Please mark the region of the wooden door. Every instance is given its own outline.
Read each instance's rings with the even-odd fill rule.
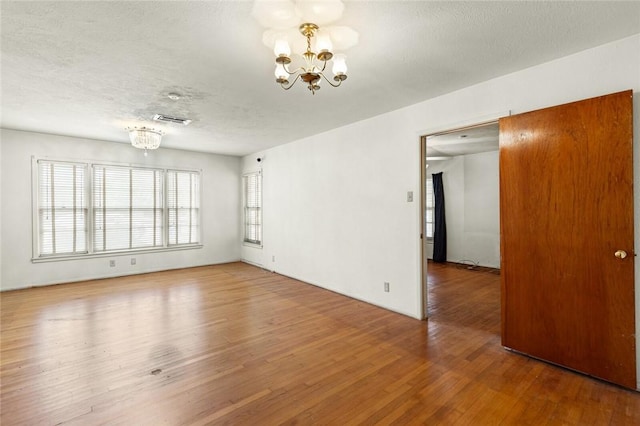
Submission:
[[[627,91],[500,119],[500,199],[502,280],[502,342],[505,347],[630,388],[636,389],[636,365],[635,344],[632,163],[632,91]],[[627,252],[624,259],[620,251]]]

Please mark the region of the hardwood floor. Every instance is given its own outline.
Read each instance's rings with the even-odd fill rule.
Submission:
[[[473,271],[434,264],[429,265],[431,319],[422,322],[241,263],[228,264],[1,293],[1,425],[92,425],[99,424],[144,425],[404,424],[552,424],[640,425],[640,394],[629,391],[510,352],[500,347],[499,276],[491,272]]]

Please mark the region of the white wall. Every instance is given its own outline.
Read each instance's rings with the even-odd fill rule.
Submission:
[[[445,193],[445,207],[447,231],[447,260],[453,262],[475,263],[479,265],[496,268],[500,267],[499,187],[498,151],[454,157],[450,160],[430,162],[427,175],[443,172],[443,185]],[[426,243],[426,255],[432,259],[433,243]]]
[[[498,151],[464,156],[465,168],[464,182],[465,186],[464,227],[463,231],[464,251],[462,259],[470,260],[484,266],[496,268],[500,266],[500,223],[499,200],[499,158]]]
[[[399,134],[408,133],[400,120],[384,128],[374,125],[376,118],[269,150],[263,155],[263,194],[264,248],[259,249],[243,246],[243,258],[262,265],[268,269],[413,316],[416,312],[415,282],[419,272],[415,263],[415,238],[418,228],[415,216],[420,191],[415,186],[415,167],[418,157],[414,157],[416,145],[403,143]],[[245,158],[244,167],[247,171],[254,167],[256,154]],[[414,191],[415,202],[409,204],[406,200],[408,190]],[[391,293],[383,292],[384,282],[390,282]],[[394,149],[389,149],[388,144],[394,144]]]
[[[483,121],[501,111],[519,113],[629,89],[634,90],[635,243],[640,242],[640,53],[640,34],[547,63],[497,78],[408,107],[265,151],[264,174],[264,247],[258,254],[245,246],[242,251],[243,258],[259,259],[267,268],[415,317],[422,316],[421,296],[420,213],[419,203],[406,203],[406,191],[420,192],[420,136],[442,130]],[[636,311],[640,306],[640,262],[636,262]],[[391,282],[391,292],[383,293],[383,281]],[[256,161],[253,155],[244,160],[244,167]],[[636,316],[640,331],[640,311]]]
[[[160,148],[144,157],[141,151],[124,144],[2,129],[0,133],[1,189],[0,199],[1,231],[1,289],[5,290],[65,282],[235,261],[240,259],[240,158]],[[125,255],[39,263],[32,263],[31,156],[67,159],[114,162],[129,164],[140,164],[164,167],[180,167],[202,170],[202,248],[158,253],[140,253]],[[109,259],[116,259],[116,267],[109,267]],[[136,257],[136,265],[130,265],[130,257]]]

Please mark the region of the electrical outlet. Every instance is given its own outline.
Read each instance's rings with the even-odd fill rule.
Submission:
[[[407,194],[407,202],[413,202],[413,191],[408,191]]]
[[[136,265],[136,258],[131,258],[131,265]]]
[[[116,261],[114,260],[110,260],[109,262],[109,266],[111,267],[115,267],[116,265]]]
[[[275,255],[273,255],[272,258],[272,262],[275,262]]]
[[[384,290],[385,292],[389,292],[390,290],[390,286],[389,282],[384,282]]]

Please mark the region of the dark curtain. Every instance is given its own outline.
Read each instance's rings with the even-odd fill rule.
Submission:
[[[445,208],[445,201],[442,177],[443,173],[441,172],[432,175],[434,194],[434,234],[433,259],[434,262],[446,262],[447,256],[447,238],[446,231]]]

